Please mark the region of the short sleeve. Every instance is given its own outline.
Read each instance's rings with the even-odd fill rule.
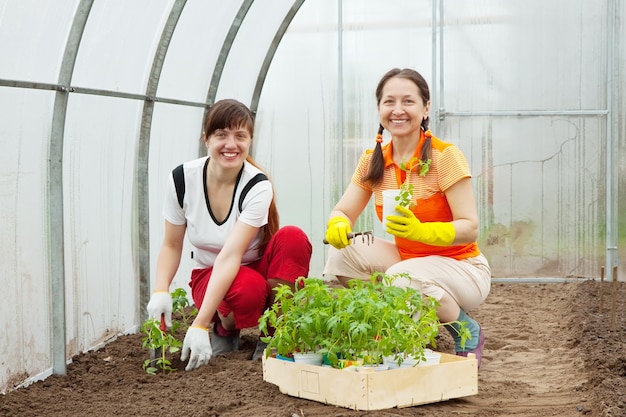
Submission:
[[[372,188],[368,183],[363,181],[368,171],[370,162],[372,155],[372,150],[365,150],[361,155],[358,163],[356,167],[351,180],[354,184],[367,191],[372,192]]]
[[[468,162],[463,154],[457,146],[452,145],[446,147],[440,151],[437,166],[439,184],[439,188],[444,192],[453,185],[462,179],[467,178],[471,178],[471,173]]]

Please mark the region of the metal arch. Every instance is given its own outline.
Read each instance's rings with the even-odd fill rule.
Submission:
[[[231,25],[222,45],[221,49],[214,67],[212,76],[207,94],[206,101],[207,107],[204,116],[206,117],[207,112],[210,107],[214,103],[217,91],[228,55],[243,21],[249,10],[254,0],[244,0],[231,24]],[[199,143],[198,148],[198,156],[200,157],[207,154],[203,143]]]
[[[135,237],[135,257],[138,261],[138,301],[136,313],[141,323],[147,319],[147,314],[145,308],[150,298],[150,253],[149,212],[149,149],[154,107],[155,100],[144,100],[136,158],[135,177],[133,182],[135,186],[134,195],[136,206],[135,220],[137,224]],[[167,20],[164,26],[154,57],[146,88],[145,97],[156,97],[159,82],[166,55],[175,29],[186,4],[187,0],[176,0],[171,9]]]
[[[50,279],[50,298],[52,318],[52,362],[54,374],[66,375],[66,330],[65,291],[63,201],[63,146],[69,87],[72,77],[79,47],[94,0],[81,0],[76,11],[67,41],[59,73],[58,84],[65,88],[58,88],[55,97],[48,157],[47,211],[48,257]]]
[[[253,93],[250,107],[253,113],[257,112],[261,92],[270,66],[277,49],[285,33],[293,19],[305,0],[296,0],[281,23],[271,43],[259,72]]]
[[[207,95],[206,103],[210,106],[214,103],[217,91],[228,55],[243,21],[249,10],[254,0],[245,0],[240,7],[235,17],[225,38],[213,71],[213,73]]]

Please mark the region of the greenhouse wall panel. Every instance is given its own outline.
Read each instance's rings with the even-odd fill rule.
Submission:
[[[157,104],[155,108],[151,134],[149,162],[149,204],[150,210],[148,214],[150,222],[150,271],[154,274],[158,255],[162,241],[164,226],[164,222],[161,209],[162,205],[165,182],[174,168],[184,161],[191,160],[198,157],[198,149],[201,139],[201,125],[203,114],[203,108],[178,106],[169,104]],[[190,295],[190,290],[188,285],[190,274],[194,264],[191,258],[191,246],[185,238],[185,245],[179,269],[173,281],[172,288],[184,288]],[[155,280],[151,280],[153,285]]]
[[[56,83],[68,35],[78,0],[66,0],[58,2],[42,2],[35,0],[14,1],[8,0],[0,0],[0,47],[2,51],[2,59],[0,59],[0,78],[14,80],[45,83]]]
[[[187,2],[176,24],[164,61],[163,67],[159,81],[158,96],[192,101],[202,103],[207,99],[207,87],[211,82],[216,64],[224,42],[238,12],[241,2],[236,1],[206,0],[195,0]]]
[[[72,80],[72,84],[76,86],[129,93],[143,94],[157,43],[169,12],[168,6],[172,1],[139,0],[130,2],[116,1],[111,2],[101,1],[94,1],[80,44]]]
[[[49,135],[53,96],[50,92],[0,87],[0,107],[3,111],[0,133],[0,280],[4,293],[0,306],[0,329],[4,335],[0,344],[0,387],[5,386],[9,380],[19,383],[28,376],[50,367],[51,361],[49,352],[50,336],[50,298],[48,270],[46,212],[46,171],[47,139]]]
[[[216,99],[229,98],[235,98],[244,103],[251,103],[252,97],[259,75],[261,75],[262,65],[277,32],[293,2],[286,0],[262,0],[253,2],[234,39],[228,57],[225,62],[218,89]],[[242,64],[246,66],[247,71],[243,72],[239,70]],[[271,10],[271,15],[265,12]]]
[[[76,353],[87,350],[112,335],[125,332],[135,327],[137,318],[134,301],[137,297],[137,284],[133,277],[135,273],[132,254],[132,231],[133,190],[136,146],[138,133],[138,115],[142,107],[137,101],[79,95],[70,99],[64,147],[64,191],[65,197],[64,212],[66,271],[66,286],[68,299],[74,300],[73,309],[65,311],[75,325],[67,327],[68,339],[76,339]]]

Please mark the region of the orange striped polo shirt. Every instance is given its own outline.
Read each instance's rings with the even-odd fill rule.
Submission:
[[[413,194],[414,204],[413,211],[418,219],[423,222],[451,222],[453,218],[449,205],[444,193],[447,189],[460,180],[471,177],[469,166],[462,152],[454,145],[443,141],[433,136],[431,141],[432,145],[432,161],[428,173],[423,177],[419,176],[416,171],[411,171],[409,180],[413,187]],[[362,188],[374,194],[377,217],[382,220],[382,191],[389,189],[399,189],[404,179],[404,172],[393,162],[392,141],[382,147],[385,163],[383,179],[378,185],[372,186],[362,180],[367,173],[373,150],[369,149],[363,152],[352,178],[352,182]],[[434,246],[402,238],[394,237],[402,259],[435,255],[445,256],[457,259],[464,259],[479,255],[480,251],[476,242],[468,244],[449,246]],[[425,139],[423,131],[419,143],[413,155],[419,160],[419,152]]]

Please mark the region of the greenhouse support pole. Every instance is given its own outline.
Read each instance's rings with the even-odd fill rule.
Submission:
[[[433,0],[431,12],[431,71],[432,75],[430,100],[431,98],[431,115],[429,116],[431,125],[431,129],[437,136],[439,121],[439,104],[438,97],[439,93],[437,85],[437,55],[438,57],[437,49],[437,8],[438,0]],[[431,117],[434,112],[435,117]]]
[[[445,106],[444,91],[445,87],[444,82],[444,51],[444,23],[445,19],[444,14],[444,0],[439,0],[438,3],[439,12],[437,24],[439,32],[438,39],[437,38],[439,49],[438,47],[439,57],[439,92],[440,90],[439,107],[442,113],[445,111]]]
[[[50,299],[52,320],[51,343],[53,374],[66,375],[66,321],[65,298],[64,239],[63,178],[63,152],[64,130],[68,100],[69,86],[71,81],[77,54],[88,17],[94,0],[82,0],[78,6],[66,44],[62,63],[60,67],[57,92],[55,98],[48,157],[47,210],[48,257],[50,280]]]
[[[444,44],[443,40],[444,34],[444,9],[443,0],[434,0],[432,6],[432,77],[431,108],[429,117],[431,122],[435,124],[429,128],[434,131],[436,135],[444,135],[438,130],[445,117],[444,90]]]
[[[51,332],[51,350],[53,374],[66,375],[66,333],[65,288],[63,206],[63,178],[62,174],[63,168],[63,142],[64,128],[68,98],[68,92],[60,89],[56,94],[54,104],[54,114],[52,119],[50,144],[48,153],[47,216],[48,260],[50,280]]]
[[[617,238],[617,213],[618,181],[617,159],[618,155],[616,118],[614,114],[618,97],[618,86],[615,82],[616,67],[617,63],[616,54],[616,40],[615,33],[617,26],[615,22],[617,18],[617,8],[615,0],[609,0],[607,6],[607,108],[606,163],[606,258],[605,262],[607,274],[607,281],[611,282],[613,278],[613,268],[618,265]]]
[[[338,27],[337,31],[338,41],[338,95],[338,142],[339,140],[337,151],[337,178],[339,178],[338,190],[338,196],[336,202],[340,198],[344,191],[343,180],[343,150],[344,128],[344,123],[343,110],[344,106],[343,85],[343,19],[343,4],[342,0],[338,0]]]

